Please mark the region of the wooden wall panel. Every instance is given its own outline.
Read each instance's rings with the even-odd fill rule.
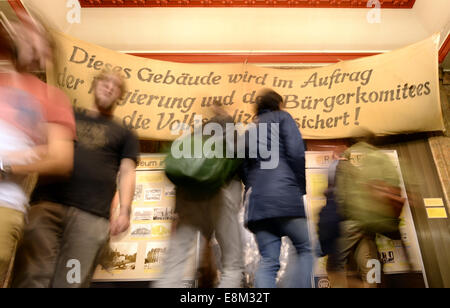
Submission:
[[[397,150],[400,159],[400,163],[409,199],[423,259],[429,286],[434,288],[439,287],[450,288],[450,226],[449,219],[428,219],[423,199],[426,198],[444,198],[444,194],[433,159],[430,147],[426,138],[407,141],[386,145],[383,147]]]

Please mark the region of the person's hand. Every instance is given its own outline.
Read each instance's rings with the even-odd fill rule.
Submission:
[[[0,159],[0,181],[1,181],[7,178],[8,174],[12,173],[11,172],[11,166],[5,163],[1,157]]]
[[[120,234],[121,233],[127,231],[130,226],[130,219],[129,215],[126,215],[122,214],[117,217],[112,219],[111,223],[110,224],[110,232],[111,236],[115,236]]]

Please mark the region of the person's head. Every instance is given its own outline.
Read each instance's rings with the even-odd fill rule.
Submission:
[[[281,107],[283,103],[283,98],[276,92],[270,89],[263,89],[258,92],[256,100],[256,114],[260,114],[262,110],[276,111],[281,109]]]
[[[126,90],[124,78],[120,74],[109,71],[103,71],[100,75],[95,78],[94,92],[95,98],[95,105],[99,112],[106,115],[112,115],[116,106],[117,101],[122,97]]]
[[[55,45],[50,35],[43,24],[39,22],[36,18],[32,18],[26,14],[21,17],[21,23],[15,23],[13,27],[15,32],[15,41],[17,48],[17,53],[16,66],[19,71],[30,71],[45,70],[47,61],[52,60],[54,47]]]
[[[363,127],[359,127],[355,129],[354,128],[353,133],[354,135],[358,137],[349,138],[349,144],[352,145],[362,142],[372,145],[376,146],[379,140],[379,138],[372,131],[367,128]]]
[[[215,117],[216,116],[227,116],[228,114],[228,113],[225,109],[223,105],[216,101],[214,101],[211,107],[211,110]]]

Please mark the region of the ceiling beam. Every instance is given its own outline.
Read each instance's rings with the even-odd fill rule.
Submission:
[[[220,53],[128,53],[132,55],[147,58],[166,61],[189,63],[241,63],[245,62],[252,63],[335,63],[378,54],[379,53],[350,53],[276,53],[254,54]],[[131,1],[117,0],[80,0],[81,5],[88,3],[97,7],[110,3],[115,2],[115,6],[120,6],[129,5],[129,3],[140,3],[141,7],[145,3],[157,1],[158,0],[135,0]],[[20,20],[21,18],[28,13],[24,6],[20,0],[8,0],[8,2]],[[439,51],[439,63],[443,62],[450,51],[450,34],[449,34]],[[384,0],[382,5],[386,6],[389,3],[403,6],[407,5],[413,7],[415,0],[406,0],[402,1],[396,0]],[[326,1],[335,5],[343,5],[347,2],[352,3],[356,6],[359,1],[349,0],[321,0],[322,5]],[[309,8],[320,1],[306,0],[300,0],[297,2],[305,4],[306,2],[310,3]]]
[[[449,32],[445,41],[440,49],[439,54],[439,63],[442,63],[445,59],[450,51],[450,34]]]
[[[273,8],[364,8],[368,8],[368,0],[79,0],[81,7],[90,8],[103,8],[107,7],[111,8],[138,7],[249,7],[260,8],[264,7]],[[380,0],[381,8],[388,9],[412,9],[416,0]]]
[[[19,20],[24,21],[23,17],[29,14],[20,0],[8,0],[8,2],[15,13],[19,19]]]

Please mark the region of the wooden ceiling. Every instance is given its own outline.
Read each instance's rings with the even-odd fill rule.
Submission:
[[[81,7],[90,8],[107,8],[142,7],[256,7],[305,8],[362,8],[375,7],[376,0],[79,0]],[[379,0],[381,8],[390,9],[412,9],[416,0]]]

